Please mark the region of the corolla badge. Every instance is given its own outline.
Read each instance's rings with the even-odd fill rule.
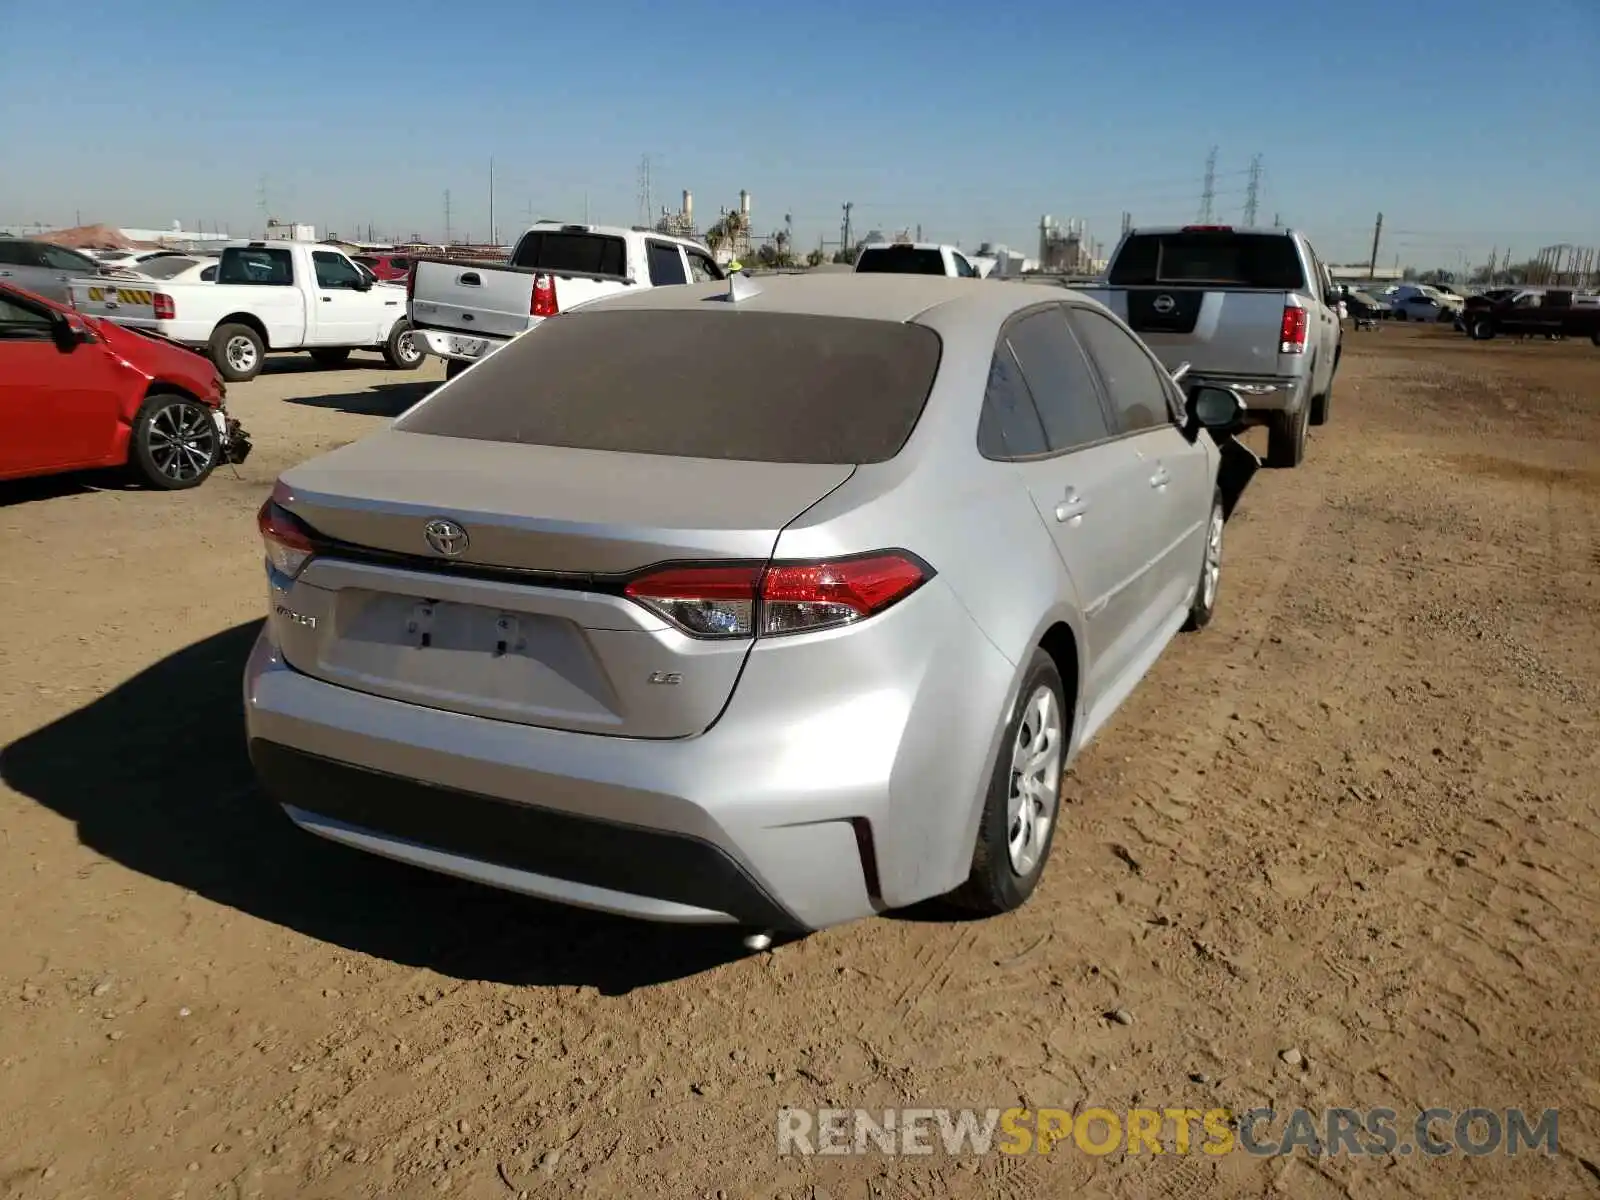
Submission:
[[[470,544],[470,538],[465,529],[455,522],[447,519],[438,518],[429,521],[424,529],[424,537],[427,543],[435,552],[446,557],[455,558],[462,554]]]
[[[1176,304],[1174,298],[1170,295],[1160,295],[1153,302],[1153,310],[1159,314],[1166,315],[1171,313],[1175,310]]]

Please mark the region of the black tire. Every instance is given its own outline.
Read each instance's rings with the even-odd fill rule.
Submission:
[[[1600,348],[1600,331],[1596,331],[1591,337],[1592,344]]]
[[[310,356],[317,365],[327,368],[336,368],[348,363],[352,350],[348,347],[330,347],[310,350]]]
[[[136,478],[146,486],[161,490],[187,490],[204,482],[224,457],[222,439],[209,406],[181,393],[156,391],[146,397],[135,416],[130,437],[129,465]]]
[[[469,368],[473,364],[463,360],[451,359],[446,361],[446,381],[452,380]]]
[[[229,382],[243,382],[255,378],[264,366],[266,348],[261,336],[254,328],[239,324],[224,324],[214,331],[209,344],[210,357],[225,380]]]
[[[1469,336],[1474,340],[1491,340],[1496,334],[1496,329],[1493,320],[1487,317],[1478,317],[1473,320],[1469,329]]]
[[[1334,367],[1325,392],[1320,396],[1313,398],[1309,419],[1309,424],[1313,426],[1324,426],[1328,421],[1331,410],[1331,399],[1340,363],[1340,355],[1336,354]]]
[[[1268,467],[1276,469],[1296,468],[1303,461],[1310,413],[1314,400],[1301,406],[1296,412],[1281,412],[1273,413],[1268,425],[1268,450],[1265,462]]]
[[[1197,590],[1183,629],[1190,632],[1204,629],[1210,622],[1214,614],[1220,586],[1222,543],[1226,517],[1226,509],[1220,489],[1214,492],[1212,509],[1207,526]]]
[[[993,916],[1021,908],[1032,894],[1046,866],[1060,814],[1060,779],[1071,728],[1071,713],[1065,702],[1063,684],[1053,660],[1042,649],[1036,649],[1030,659],[1014,713],[1009,716],[978,828],[968,879],[945,899],[967,911]],[[1044,770],[1045,778],[1054,780],[1054,794],[1045,803],[1049,805],[1048,824],[1040,836],[1037,821],[1031,822],[1033,858],[1022,872],[1016,868],[1010,846],[1013,818],[1011,811],[1013,792],[1019,777],[1013,766],[1020,739],[1031,736],[1043,723],[1036,705],[1041,694],[1048,694],[1055,712],[1054,762]],[[1026,805],[1028,796],[1018,796]]]
[[[388,367],[397,370],[414,370],[420,367],[426,355],[417,344],[412,334],[412,327],[407,319],[401,317],[393,326],[383,349],[383,354]]]

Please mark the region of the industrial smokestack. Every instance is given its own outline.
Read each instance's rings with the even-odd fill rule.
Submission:
[[[693,202],[692,193],[686,188],[682,194],[682,214],[685,219],[692,223],[693,213]]]
[[[748,219],[751,209],[750,195],[747,190],[741,189],[740,194],[740,215]]]

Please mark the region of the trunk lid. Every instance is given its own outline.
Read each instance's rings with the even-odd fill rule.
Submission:
[[[270,619],[288,664],[327,682],[415,704],[538,726],[646,738],[692,737],[713,723],[731,694],[751,641],[692,639],[620,593],[621,576],[669,560],[767,561],[783,527],[850,477],[854,467],[697,459],[480,441],[388,430],[285,473],[276,494],[278,502],[334,545],[312,559],[288,589],[273,587]],[[441,518],[466,531],[466,544],[451,558],[431,547],[424,530]]]

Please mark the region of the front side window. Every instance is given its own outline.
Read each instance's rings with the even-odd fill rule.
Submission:
[[[341,254],[327,251],[316,251],[312,254],[318,286],[324,289],[353,289],[358,287],[364,278],[356,267]]]
[[[0,340],[11,341],[49,339],[52,331],[52,322],[48,313],[8,296],[0,295]]]
[[[1132,336],[1103,314],[1085,308],[1072,312],[1072,321],[1100,374],[1117,420],[1117,432],[1124,434],[1149,430],[1169,423],[1170,399],[1166,376]]]
[[[1020,366],[1042,422],[1048,449],[1057,453],[1079,448],[1107,438],[1111,433],[1099,395],[1092,368],[1067,323],[1062,307],[1054,305],[1023,318],[1008,330],[1006,338]]]

